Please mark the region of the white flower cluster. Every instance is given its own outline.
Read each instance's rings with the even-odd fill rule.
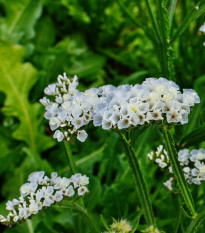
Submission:
[[[149,122],[167,120],[168,123],[179,123],[184,124],[188,122],[188,116],[190,112],[190,108],[200,101],[199,97],[195,91],[190,89],[184,89],[183,94],[180,92],[179,88],[175,83],[164,78],[148,78],[140,85],[123,85],[118,87],[106,86],[99,88],[102,90],[106,89],[108,93],[105,100],[101,101],[94,109],[93,122],[95,126],[102,126],[103,129],[108,129],[112,128],[123,129],[132,126],[142,125]]]
[[[187,149],[183,149],[178,152],[178,159],[183,170],[185,178],[189,184],[193,184],[200,185],[202,181],[205,181],[205,149],[194,149],[190,151]],[[158,151],[149,153],[148,156],[151,160],[153,160],[157,163],[158,163],[161,168],[168,167],[169,173],[173,173],[172,168],[169,162],[169,159],[167,155],[167,151],[164,149],[163,151],[163,147],[161,144],[157,149],[157,150]],[[163,184],[170,190],[172,190],[172,183],[174,179],[172,177]]]
[[[20,195],[19,199],[14,199],[11,201],[9,200],[6,204],[6,208],[9,212],[7,216],[0,215],[0,223],[10,226],[17,223],[17,222],[21,222],[26,219],[36,214],[45,207],[48,207],[57,202],[61,201],[66,197],[71,197],[75,195],[76,191],[78,196],[82,196],[89,191],[87,187],[85,186],[89,184],[89,178],[86,176],[79,173],[72,175],[69,179],[65,177],[59,177],[57,173],[55,172],[52,173],[50,178],[46,176],[44,171],[37,171],[39,172],[34,172],[29,175],[28,180],[29,182],[22,185],[20,189]]]
[[[167,152],[163,147],[161,144],[157,149],[156,153],[155,151],[154,153],[153,151],[148,154],[148,157],[151,159],[149,160],[153,160],[162,168],[164,168],[168,166],[169,164],[169,158]]]
[[[200,27],[199,31],[200,31],[205,34],[205,23]],[[205,47],[205,42],[203,44]]]
[[[73,134],[77,134],[77,139],[83,142],[87,137],[85,130],[80,130],[80,128],[86,125],[91,121],[93,121],[94,126],[102,126],[103,129],[108,130],[112,128],[119,129],[119,130],[128,128],[132,126],[142,125],[147,123],[166,120],[169,123],[179,123],[184,124],[188,122],[188,117],[191,107],[200,102],[200,98],[194,90],[190,89],[184,89],[182,94],[175,82],[163,78],[148,78],[140,85],[123,85],[116,87],[112,85],[107,85],[96,88],[89,89],[84,92],[80,92],[76,88],[78,84],[76,75],[72,81],[65,76],[58,76],[58,82],[50,85],[45,89],[45,94],[53,96],[53,102],[45,97],[39,101],[46,107],[45,119],[48,119],[51,130],[55,131],[54,136],[58,141],[62,141],[64,139],[69,140]]]
[[[108,232],[103,232],[106,233],[128,233],[132,231],[132,227],[127,220],[123,219],[119,221],[114,220],[114,222],[110,227],[110,228]]]
[[[51,84],[45,88],[44,93],[52,98],[49,100],[46,96],[39,101],[45,106],[46,111],[44,115],[46,119],[48,119],[51,130],[55,131],[54,136],[59,142],[64,139],[69,140],[72,134],[77,134],[77,139],[83,142],[87,139],[87,133],[83,130],[78,130],[83,126],[89,123],[93,113],[92,109],[92,105],[90,103],[89,99],[90,99],[89,95],[79,91],[76,88],[78,84],[77,77],[75,75],[73,79],[67,79],[65,72],[63,76],[59,75],[57,79],[57,83]]]

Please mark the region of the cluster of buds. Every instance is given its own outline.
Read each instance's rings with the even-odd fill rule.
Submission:
[[[142,232],[149,233],[160,233],[160,232],[157,228],[153,226],[150,226],[147,228]]]
[[[185,178],[189,184],[193,184],[200,185],[202,181],[205,181],[205,149],[192,149],[194,150],[183,149],[178,152],[178,159],[183,170]],[[162,145],[160,145],[157,149],[157,150],[158,151],[149,153],[148,156],[150,159],[155,161],[162,168],[168,167],[168,171],[172,174],[173,173],[171,163],[170,165],[169,159],[167,155],[167,151],[165,149],[164,150]],[[170,190],[172,190],[172,183],[174,179],[175,178],[171,177],[163,184]]]
[[[110,227],[109,231],[103,232],[106,233],[128,233],[132,231],[132,227],[127,220],[123,219],[119,220],[121,221],[116,221],[114,218],[114,223],[111,224]]]
[[[89,89],[84,92],[77,91],[77,75],[72,79],[67,78],[66,74],[64,72],[64,76],[59,75],[57,83],[52,84],[45,88],[44,93],[50,96],[50,98],[45,97],[39,101],[45,106],[46,112],[44,116],[48,119],[51,130],[55,131],[54,136],[58,141],[69,140],[76,134],[78,140],[84,142],[88,136],[83,127],[92,121],[94,126],[102,126],[103,129],[108,130],[113,128],[119,130],[146,124],[164,121],[166,123],[177,123],[184,124],[188,122],[188,117],[191,107],[200,102],[200,98],[194,90],[190,89],[184,89],[182,94],[177,84],[164,78],[148,78],[140,85],[123,85],[116,87],[112,85],[107,85],[96,88]]]
[[[28,182],[24,184],[20,187],[20,195],[19,199],[9,200],[6,204],[6,208],[9,212],[7,216],[0,215],[0,223],[5,224],[3,225],[11,226],[20,222],[20,223],[38,213],[42,209],[50,206],[55,203],[62,201],[65,197],[72,197],[76,194],[78,196],[82,196],[89,191],[87,187],[85,186],[89,184],[89,178],[86,176],[79,173],[72,175],[69,179],[65,177],[59,177],[57,173],[55,172],[52,173],[50,178],[46,176],[44,171],[38,171],[30,174],[28,178]]]

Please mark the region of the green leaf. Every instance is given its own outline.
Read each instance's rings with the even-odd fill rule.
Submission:
[[[89,211],[93,210],[97,204],[99,204],[102,191],[102,188],[100,182],[97,178],[91,178],[91,180],[89,186],[89,196],[88,194],[85,198],[85,204],[87,207]]]
[[[180,144],[184,146],[182,147],[187,147],[192,146],[205,140],[205,125],[199,127],[198,128],[187,135],[181,139]]]
[[[78,76],[90,76],[96,74],[105,64],[105,57],[91,52],[87,52],[82,57],[77,60],[73,61],[73,64],[67,68],[66,72],[70,75],[72,76],[73,75],[78,74]]]
[[[35,23],[40,16],[41,15],[42,7],[41,2],[38,0],[32,1],[34,0],[3,0],[3,5],[5,9],[6,14],[6,18],[3,21],[4,26],[3,27],[4,29],[2,33],[3,34],[3,38],[8,39],[15,43],[19,42],[24,36],[28,39],[34,38],[33,37],[35,33],[34,32],[33,26],[34,28]]]
[[[172,0],[170,1],[169,10],[169,28],[171,28],[173,18],[176,5],[177,1],[178,0]]]
[[[10,42],[0,41],[0,58],[1,62],[0,67],[0,90],[6,94],[6,99],[3,110],[6,115],[16,117],[20,121],[19,126],[13,133],[12,135],[15,139],[24,141],[30,146],[32,150],[40,152],[45,150],[54,145],[54,141],[50,138],[41,133],[40,127],[39,116],[41,114],[40,109],[41,105],[39,103],[31,104],[28,99],[29,93],[32,87],[37,81],[37,72],[35,68],[29,63],[21,63],[22,58],[24,54],[23,48],[19,46],[14,46],[9,43]]]
[[[56,33],[54,25],[51,18],[52,17],[46,17],[42,18],[36,26],[36,31],[35,44],[36,48],[47,48],[51,46],[54,42],[55,41],[55,37]]]
[[[189,26],[192,22],[196,20],[205,13],[205,3],[204,3],[200,5],[198,10],[197,11],[194,7],[190,12],[185,18],[177,30],[172,38],[170,43],[172,43],[176,40],[178,36],[182,35],[184,32]]]

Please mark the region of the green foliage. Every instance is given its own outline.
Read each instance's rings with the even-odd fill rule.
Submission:
[[[41,152],[49,148],[53,143],[50,138],[39,132],[39,118],[40,104],[36,103],[31,105],[28,100],[28,95],[30,90],[37,80],[37,72],[31,64],[27,63],[22,64],[21,61],[24,52],[23,48],[18,46],[14,46],[8,42],[2,41],[0,43],[0,58],[2,61],[0,65],[0,90],[6,94],[6,99],[3,111],[6,115],[16,117],[20,122],[19,126],[12,134],[15,139],[21,140],[26,142],[28,146],[32,148],[33,151],[37,151]]]
[[[4,7],[6,15],[6,16],[7,17],[2,19],[3,22],[1,26],[2,37],[16,43],[20,42],[21,39],[27,40],[33,38],[35,34],[34,28],[33,28],[35,23],[40,16],[41,15],[42,7],[40,1],[24,0],[14,1],[16,0],[3,0],[2,3]]]
[[[47,174],[55,170],[61,175],[70,177],[71,173],[65,154],[63,144],[56,142],[52,137],[52,133],[43,117],[44,111],[38,100],[43,96],[44,87],[56,80],[57,75],[65,72],[70,76],[77,74],[79,78],[79,86],[81,90],[107,84],[119,85],[128,83],[133,84],[140,83],[147,77],[164,77],[175,81],[182,88],[194,88],[199,94],[201,103],[192,109],[188,123],[182,126],[177,126],[172,130],[178,149],[185,148],[196,149],[205,147],[205,95],[204,91],[205,85],[204,67],[205,61],[205,50],[203,46],[205,35],[199,32],[199,27],[205,22],[205,5],[203,1],[178,1],[174,0],[154,1],[150,0],[140,1],[120,0],[114,1],[101,0],[0,0],[0,140],[0,215],[5,213],[5,201],[19,197],[19,187],[25,182],[29,173],[38,170],[45,170]],[[92,217],[104,232],[105,227],[99,217],[103,214],[104,224],[108,226],[112,223],[112,217],[116,219],[126,218],[133,226],[136,232],[144,231],[146,227],[135,185],[128,164],[119,135],[115,132],[109,132],[90,126],[88,130],[89,138],[83,143],[76,141],[70,145],[78,171],[90,177],[89,192],[84,198],[85,208],[81,206],[79,200],[67,200],[63,203],[40,213],[30,220],[11,229],[4,229],[0,227],[0,232],[28,233],[35,232],[62,232],[87,233],[91,232],[88,213],[92,213]],[[194,232],[196,227],[199,233],[204,233],[204,210],[199,210],[198,216],[194,219],[188,218],[181,208],[184,204],[178,189],[171,193],[162,185],[167,179],[165,174],[149,161],[147,154],[163,142],[158,131],[155,127],[146,127],[141,130],[130,130],[130,136],[149,192],[158,228],[166,233],[189,232]],[[197,186],[189,185],[197,209],[205,204],[204,195],[204,185]]]

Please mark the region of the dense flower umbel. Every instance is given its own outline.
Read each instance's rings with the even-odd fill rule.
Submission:
[[[106,233],[128,233],[132,231],[132,227],[128,222],[128,221],[123,219],[119,221],[114,220],[114,222],[111,226],[110,224],[110,230],[107,232],[103,232]]]
[[[183,149],[178,152],[178,159],[183,170],[185,178],[189,184],[195,184],[200,185],[201,181],[205,181],[205,150],[203,149],[197,149],[199,150],[194,149],[190,151],[187,149]],[[173,173],[171,165],[170,165],[166,150],[164,149],[163,151],[163,147],[161,144],[157,149],[157,150],[158,151],[149,153],[148,156],[151,160],[153,160],[157,163],[158,163],[161,168],[168,167],[169,173]],[[172,190],[172,183],[174,179],[172,177],[163,184],[170,190]]]
[[[89,191],[86,186],[89,184],[89,178],[86,176],[79,173],[72,175],[69,179],[65,177],[59,177],[57,173],[55,172],[52,173],[50,178],[46,176],[44,171],[39,171],[30,174],[28,178],[29,182],[22,185],[20,189],[20,195],[19,199],[14,199],[6,203],[6,208],[9,212],[7,216],[0,215],[0,223],[5,224],[3,225],[11,226],[17,223],[17,222],[21,222],[30,217],[37,214],[42,208],[51,206],[53,204],[61,201],[65,198],[74,196],[76,192],[77,194],[75,195],[82,196]]]
[[[99,88],[101,90],[103,99],[100,102],[94,109],[93,122],[95,126],[100,126],[104,129],[116,128],[120,130],[132,126],[142,125],[146,123],[165,120],[169,123],[179,123],[184,124],[188,122],[188,116],[190,112],[190,108],[200,101],[199,97],[195,91],[190,89],[184,89],[182,94],[179,89],[179,88],[175,83],[164,78],[148,78],[140,85],[123,85],[116,88],[116,87],[110,85]]]
[[[51,100],[45,97],[39,101],[46,107],[45,119],[48,119],[51,130],[55,131],[54,136],[58,141],[62,141],[64,139],[69,140],[72,135],[77,135],[77,139],[83,142],[87,137],[85,130],[79,129],[93,121],[94,126],[102,126],[103,129],[108,130],[112,128],[118,129],[120,130],[139,125],[147,124],[151,122],[167,121],[169,123],[179,123],[184,124],[188,122],[188,116],[190,112],[190,108],[200,101],[199,97],[195,91],[191,89],[184,89],[182,94],[179,89],[179,88],[175,83],[164,78],[148,78],[140,85],[123,85],[116,87],[111,85],[107,85],[96,88],[92,88],[82,92],[76,89],[78,84],[76,75],[72,80],[69,80],[64,73],[64,76],[58,76],[58,82],[50,85],[45,89],[45,94],[49,95],[53,98]]]

